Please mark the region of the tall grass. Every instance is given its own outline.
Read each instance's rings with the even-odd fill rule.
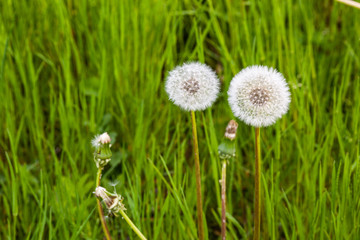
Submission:
[[[115,185],[117,192],[123,195],[128,215],[149,239],[195,239],[197,235],[195,182],[191,146],[191,118],[168,102],[164,87],[164,79],[168,71],[178,64],[190,60],[204,61],[218,71],[222,81],[222,94],[212,109],[199,114],[198,120],[204,204],[206,219],[205,231],[209,239],[220,238],[220,163],[217,159],[217,145],[232,114],[227,104],[226,92],[231,79],[241,68],[253,64],[261,64],[276,67],[284,74],[291,88],[292,100],[289,114],[262,134],[263,163],[262,180],[264,202],[261,235],[265,239],[357,239],[360,235],[360,154],[359,150],[360,108],[360,11],[332,1],[254,1],[163,1],[147,0],[137,1],[5,0],[0,2],[0,159],[0,239],[99,239],[103,237],[100,223],[95,210],[95,198],[92,193],[96,171],[92,158],[90,139],[94,134],[108,131],[116,143],[112,148],[114,154],[109,167],[104,169],[104,187]],[[252,129],[239,122],[237,142],[237,159],[228,166],[227,181],[228,239],[249,239],[253,233],[253,208],[254,141]],[[114,238],[137,238],[122,218],[109,218],[109,227]]]

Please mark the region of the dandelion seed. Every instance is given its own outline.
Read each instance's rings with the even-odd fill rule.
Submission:
[[[114,181],[109,182],[109,185],[113,187],[114,187],[114,188],[116,191],[115,187],[121,182],[118,180]]]
[[[275,70],[275,69],[264,66],[251,66],[240,71],[232,80],[228,91],[229,99],[228,97],[229,104],[235,116],[242,120],[247,124],[256,127],[265,127],[273,124],[283,115],[288,111],[290,100],[290,95],[289,88],[282,74]]]
[[[100,146],[100,138],[99,140],[100,135],[95,135],[95,136],[91,141],[92,146],[95,148],[101,147]]]
[[[170,71],[166,83],[165,89],[169,96],[169,98],[174,104],[187,111],[194,111],[203,110],[211,106],[215,101],[218,95],[220,87],[220,83],[216,74],[211,68],[204,64],[197,62],[192,62],[190,63],[186,63],[181,66],[177,66],[174,70]]]

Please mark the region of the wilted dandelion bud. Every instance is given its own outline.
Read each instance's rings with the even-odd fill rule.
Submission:
[[[112,154],[110,147],[111,147],[111,143],[110,145],[111,140],[109,135],[108,135],[106,131],[104,134],[98,135],[92,140],[92,144],[95,149],[94,156],[94,160],[96,164],[97,168],[102,168],[111,160]]]
[[[264,66],[250,66],[240,71],[231,81],[228,92],[229,99],[228,97],[229,104],[235,116],[242,120],[247,124],[257,127],[265,127],[273,124],[284,114],[288,111],[290,100],[290,95],[289,88],[282,74],[275,69]]]
[[[170,100],[176,105],[187,111],[192,111],[203,110],[211,106],[216,99],[220,88],[220,83],[216,74],[211,68],[204,64],[197,62],[192,62],[190,63],[186,63],[181,66],[177,66],[174,70],[170,71],[167,79],[165,88]]]
[[[236,136],[236,133],[238,125],[236,121],[232,120],[231,119],[226,128],[225,134],[225,138],[226,138],[230,140],[234,140]]]
[[[238,125],[236,121],[232,120],[228,123],[225,133],[225,138],[219,146],[218,148],[219,158],[223,160],[227,160],[233,157],[235,157],[235,141],[233,141],[235,138]]]
[[[111,141],[111,139],[107,132],[104,133],[100,135],[96,135],[92,141],[92,143],[93,147],[98,148],[96,147],[100,147],[100,145],[105,144],[109,144]]]
[[[102,144],[109,144],[111,141],[111,139],[107,132],[104,133],[99,136],[99,142]]]
[[[116,216],[118,216],[120,210],[127,210],[122,202],[123,200],[122,196],[115,193],[111,193],[109,192],[104,188],[100,186],[96,188],[94,193],[96,197],[100,197],[103,201],[105,203],[107,210],[108,208],[109,214]]]

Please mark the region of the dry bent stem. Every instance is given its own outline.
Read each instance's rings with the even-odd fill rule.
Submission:
[[[191,111],[192,126],[193,138],[193,143],[195,162],[196,180],[197,200],[197,212],[198,222],[199,230],[198,228],[199,234],[199,240],[203,240],[204,238],[204,231],[203,226],[202,211],[203,213],[202,206],[201,186],[201,182],[200,165],[199,158],[198,141],[197,136],[196,123],[195,112]]]
[[[100,200],[97,198],[96,197],[97,203],[97,205],[101,222],[103,230],[107,240],[111,240],[111,236],[105,220],[104,213],[101,204]],[[96,185],[95,190],[99,185],[100,187],[100,183],[102,168],[100,167],[99,166],[97,174]]]
[[[261,210],[261,163],[260,142],[260,128],[255,128],[255,206],[254,227],[254,240],[259,240],[260,238],[260,230]]]
[[[226,240],[226,161],[225,159],[222,163],[222,170],[221,189],[221,220],[222,218],[221,227],[221,238],[222,240]]]

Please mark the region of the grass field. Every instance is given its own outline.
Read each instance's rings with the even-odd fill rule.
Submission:
[[[0,239],[103,239],[103,234],[93,193],[95,185],[96,171],[90,141],[95,134],[107,131],[113,139],[113,159],[104,170],[102,185],[122,195],[129,216],[148,239],[197,239],[195,179],[190,113],[181,110],[170,102],[164,88],[167,73],[177,65],[192,60],[204,62],[216,70],[221,80],[221,95],[211,108],[197,114],[206,235],[208,239],[218,239],[220,235],[220,162],[217,155],[217,147],[223,136],[226,125],[233,117],[227,102],[227,90],[232,77],[244,67],[255,64],[273,66],[283,73],[289,84],[292,96],[289,112],[273,126],[263,129],[261,138],[263,162],[262,175],[263,200],[261,233],[262,239],[360,239],[360,15],[360,10],[330,0],[318,1],[305,0],[265,1],[189,1],[121,0],[117,1],[55,0],[1,0],[0,8]],[[238,120],[237,157],[227,166],[228,239],[253,239],[254,166],[254,130]],[[107,219],[113,239],[138,239],[125,221],[120,218]]]

